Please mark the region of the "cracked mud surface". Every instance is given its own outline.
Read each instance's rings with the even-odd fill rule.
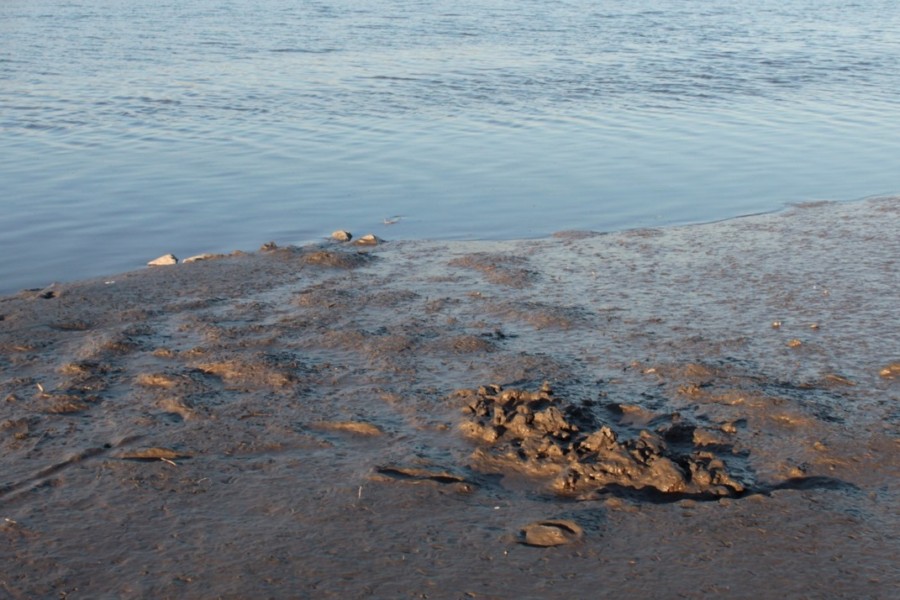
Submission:
[[[643,597],[758,597],[762,589],[788,597],[891,598],[900,584],[900,488],[900,330],[896,291],[900,288],[900,204],[894,198],[850,204],[819,204],[717,224],[608,234],[565,232],[544,240],[467,243],[389,242],[365,248],[335,243],[306,248],[280,248],[27,291],[0,300],[0,598],[84,597],[229,598],[247,597],[544,598],[639,594]]]

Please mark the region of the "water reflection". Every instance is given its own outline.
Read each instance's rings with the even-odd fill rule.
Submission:
[[[223,2],[151,3],[37,0],[0,5],[0,191],[3,197],[0,268],[6,290],[140,266],[148,256],[255,248],[261,241],[300,242],[316,239],[337,227],[375,231],[390,214],[407,216],[389,232],[395,237],[482,238],[537,236],[568,228],[610,229],[712,220],[778,208],[788,202],[825,198],[846,199],[900,191],[900,122],[894,90],[900,88],[900,25],[887,2],[851,7],[839,1],[763,1],[746,7],[724,0],[705,2],[547,2],[421,0],[367,3]]]

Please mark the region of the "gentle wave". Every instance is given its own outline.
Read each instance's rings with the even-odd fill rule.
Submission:
[[[6,290],[135,267],[163,252],[190,253],[254,247],[270,238],[287,244],[319,239],[338,226],[387,236],[452,239],[533,237],[571,228],[610,229],[706,221],[779,208],[791,201],[845,199],[900,192],[900,45],[900,26],[888,1],[852,6],[833,0],[760,1],[748,7],[728,0],[569,2],[411,0],[400,9],[392,2],[316,4],[274,0],[234,4],[209,1],[151,3],[40,0],[0,4],[0,245],[0,270]],[[382,223],[389,214],[404,217],[389,229]]]

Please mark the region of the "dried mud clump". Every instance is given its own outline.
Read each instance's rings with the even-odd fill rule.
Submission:
[[[633,439],[621,440],[609,426],[599,425],[582,410],[562,404],[546,384],[539,391],[505,390],[495,384],[474,390],[461,390],[455,394],[465,402],[464,414],[468,417],[461,425],[463,435],[482,445],[473,455],[473,467],[484,472],[514,472],[550,479],[550,490],[563,495],[583,496],[598,491],[628,489],[682,496],[709,497],[734,496],[744,491],[744,486],[730,476],[723,461],[710,452],[693,449],[682,454],[668,447],[667,440],[679,438],[664,428],[655,431],[643,430]]]

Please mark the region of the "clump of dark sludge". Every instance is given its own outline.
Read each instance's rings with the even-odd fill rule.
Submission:
[[[472,468],[487,473],[512,472],[549,480],[549,491],[562,495],[586,499],[597,493],[616,490],[632,490],[659,496],[709,498],[737,496],[746,491],[745,485],[730,475],[724,461],[707,449],[692,447],[687,451],[677,451],[669,444],[681,439],[681,422],[664,425],[652,430],[640,430],[634,438],[621,440],[609,426],[598,422],[583,410],[558,400],[546,383],[539,391],[505,390],[499,385],[484,386],[476,390],[460,390],[454,395],[464,401],[466,419],[461,423],[462,434],[479,445],[472,457]]]

